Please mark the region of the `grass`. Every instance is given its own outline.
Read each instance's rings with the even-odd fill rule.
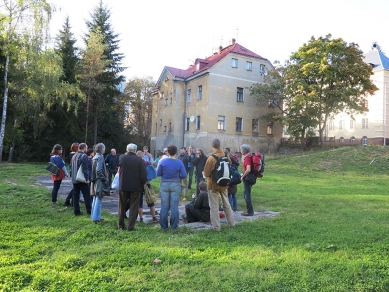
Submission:
[[[130,233],[116,230],[116,216],[103,214],[107,221],[101,225],[92,224],[87,216],[75,217],[68,209],[51,204],[49,191],[35,183],[33,176],[46,174],[43,164],[0,164],[0,291],[7,291],[371,291],[389,291],[389,244],[387,235],[389,231],[389,198],[387,192],[389,149],[379,146],[342,148],[331,151],[316,152],[286,156],[266,157],[265,177],[253,187],[253,202],[256,210],[268,210],[281,212],[277,217],[241,223],[234,229],[224,226],[219,234],[210,230],[196,231],[184,227],[176,232],[161,232],[159,226],[137,225],[138,232]],[[243,187],[239,184],[238,193],[239,210],[244,210]],[[154,259],[161,259],[161,264],[154,264]],[[157,180],[152,185],[158,187]]]

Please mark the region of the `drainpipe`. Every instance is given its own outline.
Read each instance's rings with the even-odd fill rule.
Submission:
[[[387,123],[386,114],[386,108],[387,104],[386,97],[386,86],[384,83],[384,106],[383,104],[384,108],[384,138],[383,145],[386,146],[386,126],[387,128],[386,121]]]
[[[186,116],[187,104],[186,100],[187,96],[187,83],[188,82],[184,81],[184,105],[183,122],[183,131],[182,142],[182,146],[179,147],[181,147],[185,145],[185,134],[186,120],[187,114]]]

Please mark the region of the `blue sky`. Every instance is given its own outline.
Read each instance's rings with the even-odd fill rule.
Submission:
[[[157,80],[165,65],[183,69],[187,68],[192,60],[209,56],[219,45],[226,46],[231,38],[236,38],[238,43],[273,62],[277,60],[284,61],[312,36],[319,37],[330,33],[334,37],[342,37],[345,41],[358,43],[364,52],[368,52],[373,42],[377,41],[385,54],[389,54],[389,39],[388,34],[389,18],[385,11],[389,11],[389,1],[379,0],[245,0],[238,1],[226,0],[198,0],[194,1],[170,0],[104,0],[104,4],[111,9],[113,27],[115,32],[120,34],[121,52],[125,54],[123,65],[129,68],[123,73],[128,78],[150,76]],[[101,0],[47,0],[58,8],[51,21],[51,33],[54,37],[62,25],[66,16],[69,16],[75,37],[80,40],[82,35],[86,32],[85,19],[90,19],[89,14]],[[78,45],[83,46],[81,40]]]

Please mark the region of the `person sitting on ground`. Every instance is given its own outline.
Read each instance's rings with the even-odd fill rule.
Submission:
[[[208,196],[207,187],[205,182],[200,182],[198,187],[200,191],[200,193],[197,197],[194,193],[192,196],[193,198],[192,202],[188,203],[185,207],[186,219],[188,223],[197,222],[201,221],[202,222],[210,222],[210,209],[208,200]]]

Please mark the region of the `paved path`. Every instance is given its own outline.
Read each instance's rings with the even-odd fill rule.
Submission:
[[[266,217],[275,217],[280,213],[265,210],[265,211],[254,212],[254,216],[245,217],[240,215],[242,211],[234,212],[235,221],[238,223],[244,221],[248,221]],[[113,191],[110,196],[103,198],[102,203],[102,208],[108,210],[112,214],[118,214],[118,191]],[[181,216],[185,215],[185,205],[189,202],[185,202],[181,201],[179,205],[180,219],[180,226],[185,226],[190,227],[194,229],[210,229],[211,227],[210,223],[197,222],[193,223],[184,223]],[[60,198],[65,200],[72,187],[70,178],[66,178],[62,181],[58,196]],[[39,177],[36,177],[37,182],[47,187],[51,191],[53,184],[51,177],[47,176],[43,176]],[[144,198],[144,207],[143,209],[144,213],[143,217],[144,223],[152,224],[152,217],[149,209],[146,204]],[[157,198],[157,202],[155,203],[156,209],[159,213],[160,209],[160,198]],[[226,218],[221,218],[221,224],[227,224]]]

